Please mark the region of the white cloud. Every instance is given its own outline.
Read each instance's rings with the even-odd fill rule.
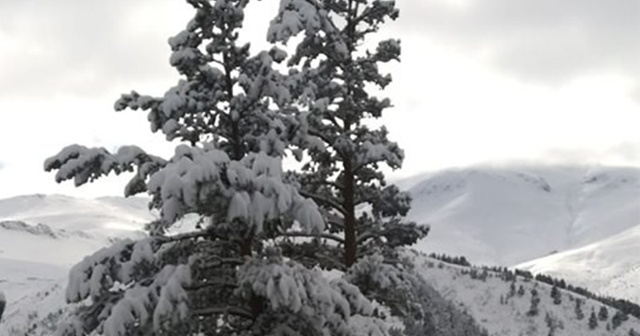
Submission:
[[[402,19],[381,31],[382,35],[403,38],[403,63],[389,67],[395,80],[387,93],[396,105],[384,118],[393,138],[405,149],[407,157],[402,175],[448,167],[509,160],[549,159],[554,151],[579,164],[588,158],[601,163],[640,165],[634,151],[640,144],[639,89],[637,28],[629,19],[635,8],[633,3],[623,0],[601,9],[600,2],[571,0],[551,1],[500,0],[456,1],[432,0],[410,1],[400,1]],[[54,1],[38,0],[0,1],[0,74],[0,160],[5,164],[0,173],[0,196],[39,192],[71,193],[84,195],[121,194],[125,179],[109,180],[75,191],[71,183],[56,185],[52,175],[42,172],[43,160],[71,143],[112,148],[127,144],[137,144],[153,153],[168,156],[173,150],[160,135],[150,134],[145,112],[112,112],[113,101],[122,93],[135,89],[139,92],[160,95],[176,81],[177,76],[168,64],[169,51],[166,40],[184,27],[193,12],[185,2],[172,0]],[[248,11],[246,40],[252,40],[253,47],[264,47],[264,28],[272,2],[254,0]]]

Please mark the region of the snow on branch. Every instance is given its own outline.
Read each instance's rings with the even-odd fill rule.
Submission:
[[[253,260],[241,267],[238,272],[240,283],[266,299],[271,309],[275,311],[282,310],[288,311],[294,314],[301,314],[317,328],[329,334],[344,335],[388,335],[387,327],[382,320],[373,317],[374,310],[373,305],[360,291],[357,287],[340,278],[329,281],[317,268],[312,270],[294,262],[284,262],[278,258],[267,260]]]
[[[384,289],[395,288],[399,288],[407,286],[407,281],[404,277],[403,271],[395,266],[385,263],[383,255],[378,254],[372,254],[361,258],[350,268],[344,278],[351,283],[359,283],[358,278],[367,277],[369,283],[373,284],[377,288]]]
[[[232,222],[237,219],[248,223],[258,232],[262,232],[264,222],[285,215],[297,220],[306,231],[321,231],[324,227],[324,221],[315,203],[301,196],[295,187],[282,181],[282,162],[280,157],[273,157],[261,152],[248,154],[239,161],[231,160],[225,152],[210,146],[202,148],[183,145],[176,148],[175,156],[160,170],[151,176],[148,184],[149,192],[154,198],[153,204],[159,204],[163,220],[168,223],[172,223],[188,213],[193,212],[212,216],[213,205],[226,209],[226,216],[217,219]]]
[[[303,31],[308,35],[313,34],[320,30],[324,25],[326,18],[327,12],[318,8],[319,4],[315,1],[305,0],[281,0],[279,13],[278,17],[273,20],[268,30],[267,37],[270,42],[276,42],[281,41],[286,43],[288,39]]]
[[[400,168],[404,157],[404,153],[395,142],[392,142],[387,139],[388,130],[383,126],[380,130],[369,130],[366,128],[360,129],[359,140],[360,144],[355,155],[355,160],[356,164],[353,170],[357,170],[367,165],[379,162],[385,162],[390,168],[395,169]]]
[[[67,301],[71,303],[82,302],[89,305],[90,309],[108,317],[101,321],[97,321],[102,327],[104,336],[125,336],[136,323],[143,325],[152,322],[155,331],[161,330],[188,317],[188,295],[185,288],[191,281],[190,267],[186,264],[157,266],[156,262],[159,253],[157,241],[152,237],[135,242],[128,240],[118,242],[110,247],[104,248],[85,258],[71,269],[66,294]],[[66,328],[72,331],[78,326],[70,320]],[[117,296],[118,300],[110,299]]]
[[[124,172],[132,172],[136,167],[138,171],[125,190],[126,196],[147,190],[144,184],[147,177],[157,171],[166,164],[165,160],[159,157],[148,154],[136,146],[123,146],[114,155],[103,148],[88,148],[77,144],[65,147],[62,151],[46,160],[44,164],[45,171],[57,170],[55,178],[57,183],[72,179],[77,187],[114,172],[117,176]]]

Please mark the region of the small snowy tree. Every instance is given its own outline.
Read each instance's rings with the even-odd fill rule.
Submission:
[[[553,303],[557,305],[561,303],[561,293],[556,285],[555,284],[552,288],[551,293],[551,298],[553,299]]]
[[[372,92],[385,89],[391,81],[391,76],[380,73],[379,65],[400,60],[400,41],[396,39],[383,40],[371,49],[370,40],[385,22],[396,19],[399,14],[394,1],[364,0],[281,0],[279,15],[273,20],[268,35],[271,42],[287,44],[292,37],[298,37],[295,54],[289,59],[291,88],[301,122],[299,132],[305,135],[293,139],[303,163],[302,172],[292,174],[291,179],[299,184],[300,194],[314,200],[320,207],[328,226],[324,234],[311,236],[312,240],[294,241],[282,245],[289,255],[315,256],[301,261],[318,262],[325,267],[349,271],[351,280],[371,296],[389,305],[395,305],[388,289],[368,286],[387,284],[372,274],[354,274],[361,270],[385,270],[382,266],[371,267],[371,263],[379,265],[376,253],[385,257],[381,261],[391,267],[398,264],[397,248],[415,243],[428,234],[428,228],[402,219],[410,209],[411,197],[393,185],[388,185],[380,168],[383,164],[393,169],[401,168],[404,155],[399,146],[388,139],[386,127],[374,128],[370,122],[381,117],[383,112],[392,106],[389,99],[376,97]],[[411,296],[410,281],[401,280],[406,286],[395,288],[395,292],[404,291],[407,297]],[[398,268],[388,274],[405,274],[401,278],[411,277],[404,269]],[[287,232],[290,237],[310,237],[302,232]],[[397,310],[407,309],[398,305]]]
[[[598,317],[600,321],[604,321],[608,320],[608,310],[605,306],[601,306],[598,313]]]
[[[515,296],[516,294],[516,282],[515,280],[510,283],[509,291],[507,295],[507,298],[510,298]]]
[[[576,314],[576,318],[581,321],[584,317],[584,313],[582,309],[583,301],[582,299],[576,297],[574,310]]]
[[[535,288],[531,290],[531,296],[530,307],[526,314],[529,316],[537,316],[539,312],[539,308],[540,298],[538,293],[536,289]]]
[[[598,320],[596,314],[594,310],[592,310],[588,321],[589,329],[593,330],[594,329],[598,326]]]
[[[183,31],[169,40],[172,50],[170,62],[184,78],[159,98],[132,93],[122,96],[115,104],[116,110],[146,110],[153,132],[161,131],[169,141],[180,140],[173,157],[168,160],[148,154],[135,146],[125,146],[113,154],[101,148],[88,148],[77,145],[70,146],[45,161],[46,171],[56,170],[57,182],[73,179],[77,187],[111,173],[135,172],[125,190],[125,196],[146,192],[152,197],[151,206],[160,210],[161,219],[149,225],[150,237],[137,241],[121,241],[86,258],[71,270],[66,300],[81,304],[76,316],[58,330],[58,335],[85,335],[96,331],[104,336],[153,335],[386,335],[389,329],[375,315],[375,305],[363,296],[357,287],[340,278],[328,281],[318,269],[310,269],[295,261],[283,259],[273,239],[293,225],[306,234],[323,232],[325,223],[315,203],[299,194],[298,189],[283,180],[281,161],[290,140],[294,138],[298,122],[281,108],[288,105],[291,95],[282,75],[272,65],[283,60],[287,53],[276,48],[252,55],[248,44],[240,45],[238,40],[248,0],[186,0],[195,8],[196,14]],[[194,231],[170,235],[171,227],[188,214],[200,216],[199,224]]]
[[[611,320],[611,322],[613,330],[617,329],[618,327],[622,325],[622,323],[628,319],[628,316],[619,310],[616,310],[616,312],[613,316]]]

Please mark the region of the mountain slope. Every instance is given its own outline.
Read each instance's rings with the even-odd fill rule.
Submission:
[[[446,171],[413,179],[407,187],[414,199],[409,217],[416,222],[431,224],[432,230],[428,237],[416,245],[423,251],[465,256],[474,263],[510,266],[519,265],[538,272],[548,272],[579,284],[599,293],[634,299],[638,303],[638,275],[640,235],[640,170],[632,168],[588,167],[529,167],[479,168]]]
[[[130,232],[139,231],[143,228],[144,224],[157,218],[147,208],[148,199],[135,197],[129,198],[109,197],[93,199],[83,199],[60,195],[26,195],[0,200],[0,220],[19,220],[31,224],[44,223],[54,228],[70,231],[81,231],[88,234],[95,233],[101,237],[116,236],[121,236]]]
[[[558,278],[570,279],[574,284],[588,288],[592,291],[605,295],[620,297],[636,302],[640,302],[640,266],[638,254],[640,253],[640,225],[595,243],[583,247],[562,252],[524,263],[517,267],[537,273],[543,273]]]
[[[551,296],[552,287],[548,284],[518,276],[513,280],[507,278],[504,273],[483,270],[479,268],[452,265],[418,254],[415,258],[421,275],[444,296],[466,310],[483,327],[487,329],[492,336],[516,336],[520,335],[535,336],[553,335],[558,336],[582,336],[595,335],[602,336],[629,335],[632,328],[636,332],[640,331],[640,320],[634,317],[630,317],[615,329],[613,319],[616,309],[574,293],[560,289],[559,303],[555,304]],[[603,306],[609,314],[606,319],[596,321],[597,325],[592,330],[589,325],[590,312],[597,314]],[[539,299],[535,315],[531,313],[533,290]],[[581,318],[577,314],[576,304],[580,306]],[[523,292],[517,292],[521,286]],[[511,282],[516,289],[511,289]]]
[[[59,195],[29,195],[0,200],[0,258],[42,263],[68,267],[79,261],[81,257],[109,244],[115,239],[130,237],[142,237],[144,224],[157,218],[146,207],[147,200],[140,198],[122,198],[82,199]]]

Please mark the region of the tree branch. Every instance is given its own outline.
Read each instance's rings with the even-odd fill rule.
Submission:
[[[158,236],[154,237],[158,243],[163,244],[175,242],[192,239],[196,238],[211,237],[216,237],[216,235],[206,229],[205,231],[196,231],[179,234],[171,236]]]
[[[310,198],[315,201],[323,204],[329,206],[344,215],[346,215],[346,210],[338,203],[333,200],[330,199],[323,196],[311,193],[301,190],[298,192],[304,197]]]
[[[287,233],[282,233],[281,236],[290,237],[294,237],[315,238],[323,238],[327,239],[332,240],[339,243],[344,244],[344,240],[341,238],[337,236],[327,233],[314,233],[292,232],[285,232]]]
[[[202,261],[202,266],[203,268],[212,267],[217,267],[221,265],[226,264],[236,266],[245,264],[245,260],[241,258],[226,258],[214,257],[212,258],[208,260]],[[212,259],[213,259],[213,262],[208,262]]]
[[[193,315],[203,316],[220,315],[232,315],[249,319],[253,319],[254,317],[247,309],[239,307],[231,306],[224,307],[212,307],[195,310],[191,311]]]
[[[194,291],[211,287],[227,287],[236,288],[238,287],[237,283],[232,282],[230,277],[225,279],[215,279],[187,286],[182,287],[186,290]]]
[[[358,236],[356,239],[357,244],[360,244],[365,241],[369,239],[378,237],[379,235],[378,233],[374,233],[370,231],[368,231],[364,233],[359,235]]]

